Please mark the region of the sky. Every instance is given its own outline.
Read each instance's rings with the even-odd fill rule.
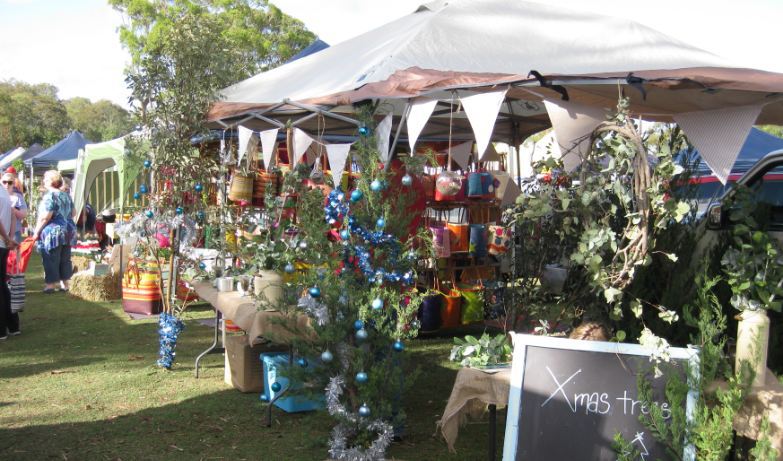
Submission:
[[[117,30],[124,20],[102,0],[0,0],[0,80],[14,79],[31,83],[52,83],[60,89],[59,98],[64,99],[80,96],[93,100],[108,99],[126,108],[128,93],[124,80],[123,70],[130,57],[120,45]],[[712,52],[740,66],[783,72],[779,35],[783,13],[783,0],[656,0],[652,2],[617,0],[549,0],[545,3],[559,5],[566,9],[588,9],[595,13],[634,20],[680,40]],[[329,44],[333,45],[412,12],[423,0],[274,0],[274,4],[286,13],[303,21],[308,28]]]

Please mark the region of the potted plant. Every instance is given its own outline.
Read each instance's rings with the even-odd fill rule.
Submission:
[[[454,338],[454,345],[450,353],[449,361],[459,362],[461,366],[476,368],[495,368],[507,366],[511,359],[512,353],[512,348],[506,335],[501,333],[493,337],[484,331],[480,339],[468,334],[464,339]]]
[[[768,308],[779,312],[783,304],[779,299],[783,292],[781,285],[783,281],[783,254],[778,244],[758,223],[754,216],[756,208],[749,189],[742,187],[736,193],[733,206],[729,212],[729,218],[733,224],[730,243],[721,260],[722,268],[732,292],[731,305],[740,311],[739,317],[736,352],[736,366],[739,371],[742,361],[747,361],[755,374],[752,386],[761,386],[765,383],[770,320],[766,312]]]

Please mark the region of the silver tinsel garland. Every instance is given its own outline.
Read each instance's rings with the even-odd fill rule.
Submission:
[[[322,326],[326,325],[328,322],[328,311],[326,306],[315,299],[308,295],[306,295],[299,298],[297,306],[305,312],[316,321],[317,325]]]
[[[341,375],[331,378],[326,390],[326,405],[330,414],[344,420],[333,429],[329,452],[333,459],[353,461],[376,461],[385,459],[385,453],[393,438],[393,429],[391,425],[379,419],[374,420],[369,422],[355,414],[348,411],[340,401],[345,381]],[[378,436],[366,450],[358,447],[347,447],[348,440],[356,437],[357,427],[376,432]]]

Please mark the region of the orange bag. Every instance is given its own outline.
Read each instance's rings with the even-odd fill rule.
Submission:
[[[444,299],[441,316],[442,320],[442,326],[445,328],[459,327],[462,323],[462,314],[461,310],[462,304],[462,296],[460,292],[451,289],[448,294],[444,294]]]
[[[470,230],[469,224],[465,223],[448,223],[447,225],[449,232],[450,246],[452,252],[466,252],[469,250]]]

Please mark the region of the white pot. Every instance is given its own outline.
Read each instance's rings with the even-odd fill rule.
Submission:
[[[253,284],[253,289],[255,296],[259,298],[271,307],[275,306],[283,296],[283,280],[281,275],[275,271],[267,270],[262,270],[254,277]]]
[[[222,277],[217,279],[217,290],[220,292],[226,292],[233,291],[234,287],[234,282],[233,277]]]
[[[760,309],[754,311],[746,310],[741,313],[738,325],[735,365],[735,370],[741,370],[741,362],[747,361],[754,373],[754,379],[751,387],[760,387],[764,385],[766,377],[769,333],[770,320],[765,310]]]

